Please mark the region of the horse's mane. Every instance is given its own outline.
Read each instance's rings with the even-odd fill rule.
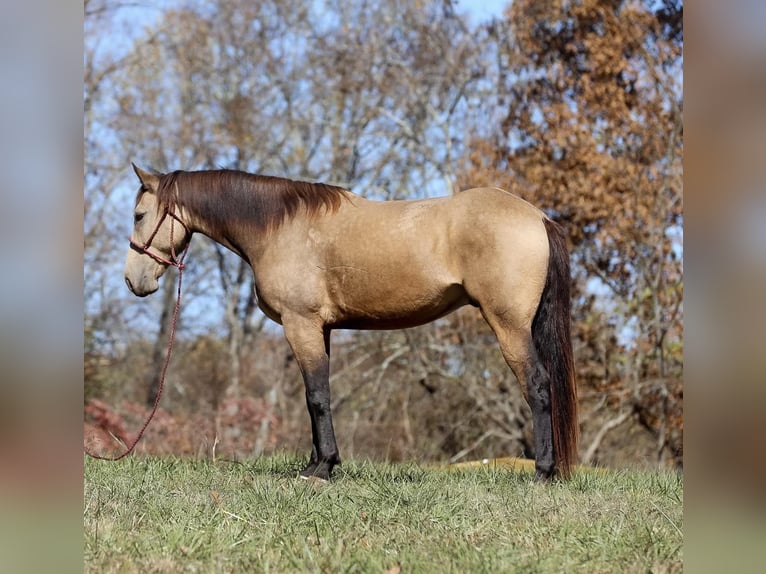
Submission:
[[[160,175],[158,198],[160,206],[172,208],[177,205],[185,207],[214,227],[233,222],[250,225],[262,230],[271,231],[280,226],[286,219],[294,216],[300,207],[304,208],[308,217],[313,217],[323,212],[336,212],[348,192],[343,188],[322,183],[313,183],[277,177],[258,175],[235,170],[221,169],[194,172],[178,171]]]

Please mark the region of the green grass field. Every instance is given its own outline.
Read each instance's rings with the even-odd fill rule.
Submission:
[[[671,472],[576,472],[571,481],[542,485],[533,483],[529,473],[487,468],[448,471],[412,466],[347,461],[337,469],[332,483],[308,482],[295,478],[303,461],[284,455],[240,463],[174,459],[134,458],[114,463],[85,459],[85,572],[332,572],[428,573],[459,572],[678,572],[682,571],[683,479]]]

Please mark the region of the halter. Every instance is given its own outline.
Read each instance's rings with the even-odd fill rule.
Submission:
[[[191,235],[190,231],[184,223],[175,213],[171,213],[167,207],[155,228],[145,243],[142,245],[129,238],[129,244],[131,248],[140,253],[147,255],[159,263],[178,268],[179,271],[184,269],[184,265],[183,260],[189,248],[190,242],[187,242],[186,246],[181,254],[180,258],[176,255],[173,238],[174,234],[174,222],[177,221],[184,229],[186,235]],[[170,241],[171,258],[167,259],[149,250],[152,242],[159,230],[166,217],[171,216]]]
[[[179,257],[176,256],[173,239],[174,225],[174,220],[179,222],[184,229],[186,235],[191,235],[190,230],[179,217],[166,208],[156,227],[146,242],[142,245],[129,238],[130,248],[148,256],[160,263],[178,268],[178,278],[177,297],[173,312],[172,320],[166,356],[162,369],[156,397],[151,411],[137,435],[123,453],[115,456],[104,456],[93,452],[85,446],[83,452],[95,459],[110,461],[117,461],[126,457],[134,450],[157,411],[164,387],[166,374],[171,357],[178,316],[180,310],[182,279],[185,266],[183,262],[189,248],[190,240]],[[172,217],[170,234],[171,248],[171,259],[167,259],[148,250],[160,227],[167,216]]]

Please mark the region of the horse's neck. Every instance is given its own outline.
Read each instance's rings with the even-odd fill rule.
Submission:
[[[240,223],[223,221],[209,221],[195,214],[190,214],[193,230],[204,235],[238,255],[246,261],[251,262],[257,255],[254,247],[260,243],[259,232]]]
[[[237,254],[253,266],[257,264],[263,254],[271,247],[281,248],[288,245],[292,254],[296,250],[300,251],[299,246],[304,243],[301,238],[307,231],[307,219],[301,216],[301,210],[294,216],[287,216],[270,229],[262,228],[255,222],[251,224],[243,220],[231,220],[223,219],[215,221],[208,221],[202,215],[193,213],[190,215],[194,230],[203,234]],[[361,197],[347,190],[348,201],[342,201],[340,211],[366,201]],[[317,217],[323,217],[327,214],[321,213]]]

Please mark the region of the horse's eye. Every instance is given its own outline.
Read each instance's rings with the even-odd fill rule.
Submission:
[[[145,214],[146,213],[136,213],[134,216],[134,223],[139,223],[143,218]]]

